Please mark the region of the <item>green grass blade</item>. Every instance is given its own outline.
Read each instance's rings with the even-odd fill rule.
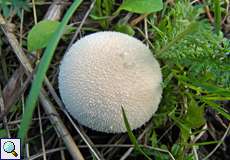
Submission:
[[[137,150],[141,153],[149,160],[151,160],[151,159],[141,148],[138,143],[136,138],[132,132],[132,131],[127,118],[123,107],[122,108],[122,112],[124,120],[125,125],[128,133],[128,135],[130,139],[130,140]]]
[[[214,144],[223,143],[220,141],[206,141],[208,142],[203,142],[191,144],[185,144],[188,146],[201,146]]]
[[[221,30],[221,11],[220,0],[214,0],[214,9],[215,23],[215,27],[217,35],[219,35],[219,34]]]
[[[75,0],[71,6],[66,13],[60,25],[57,29],[55,33],[52,37],[42,57],[36,73],[34,77],[34,80],[29,94],[26,100],[25,107],[25,111],[22,117],[22,119],[20,127],[18,133],[18,138],[20,138],[23,144],[25,138],[29,129],[33,114],[36,104],[42,85],[44,79],[50,63],[52,59],[55,50],[61,37],[63,34],[66,26],[69,20],[82,1],[83,0]]]

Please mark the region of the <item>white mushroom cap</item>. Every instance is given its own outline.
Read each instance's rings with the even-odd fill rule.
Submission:
[[[80,123],[92,129],[103,132],[114,133],[125,132],[126,128],[123,119],[121,106],[123,106],[132,130],[133,129],[138,128],[150,119],[157,109],[161,98],[162,90],[161,86],[162,76],[159,64],[153,56],[151,52],[141,41],[122,33],[106,31],[107,32],[99,32],[84,37],[79,40],[72,46],[64,57],[60,66],[59,81],[59,88],[62,99],[69,113]]]

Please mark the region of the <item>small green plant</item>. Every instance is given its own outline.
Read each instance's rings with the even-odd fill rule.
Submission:
[[[105,29],[109,27],[109,22],[108,17],[111,16],[113,7],[115,3],[115,1],[113,0],[96,0],[95,7],[93,9],[92,13],[90,15],[91,18],[95,20],[98,20],[101,26],[101,27]]]
[[[121,11],[123,10],[134,13],[142,14],[146,14],[155,12],[159,11],[163,8],[163,4],[162,0],[145,0],[141,1],[137,0],[124,0],[122,4],[120,4],[119,8],[114,12],[113,12],[115,4],[115,1],[113,0],[96,0],[96,3],[94,8],[90,16],[91,16],[92,19],[97,20],[98,20],[103,29],[107,29],[109,26],[109,22],[110,24],[109,18],[112,16],[118,16]],[[115,30],[127,33],[127,34],[132,35],[134,34],[134,30],[133,32],[132,29],[128,24],[117,24],[115,28]]]
[[[23,9],[27,11],[29,11],[30,10],[29,5],[27,0],[0,0],[0,12],[2,11],[4,16],[7,17],[9,17],[11,14],[16,13],[20,18],[21,16],[21,10]]]
[[[126,24],[121,24],[117,23],[119,24],[115,25],[114,30],[118,32],[125,33],[131,36],[134,36],[135,32],[130,25]]]
[[[192,141],[192,137],[202,132],[201,127],[206,123],[205,114],[206,107],[210,107],[226,119],[230,120],[229,113],[221,107],[220,100],[230,100],[230,60],[228,55],[230,47],[229,39],[224,38],[220,30],[219,22],[220,16],[218,7],[220,7],[219,3],[215,3],[215,12],[216,16],[215,25],[216,35],[213,28],[208,21],[198,19],[202,12],[200,8],[196,8],[191,5],[189,1],[185,0],[183,1],[176,1],[176,4],[165,12],[163,17],[158,24],[152,15],[148,17],[149,30],[155,34],[154,39],[150,38],[153,43],[156,57],[163,62],[162,70],[164,77],[164,81],[163,85],[164,91],[163,99],[157,113],[153,119],[153,125],[151,137],[150,139],[152,146],[171,151],[175,159],[182,160],[182,159],[191,160],[196,158],[191,148],[218,143],[218,141],[195,143]],[[179,136],[174,145],[169,148],[167,143],[158,142],[158,136],[156,133],[157,128],[164,126],[168,122],[175,125],[179,130]],[[147,149],[141,151],[137,149],[140,153],[151,155],[153,152],[155,159],[170,159],[169,155]],[[125,122],[131,142],[137,147],[137,141]]]
[[[176,159],[194,159],[193,153],[188,151],[195,147],[203,144],[193,144],[191,137],[201,132],[201,127],[207,122],[204,118],[204,111],[206,107],[210,107],[225,118],[229,120],[229,113],[222,108],[221,103],[217,100],[228,100],[230,96],[229,87],[230,89],[230,60],[226,53],[229,53],[230,45],[229,40],[224,38],[218,27],[219,22],[216,22],[216,30],[221,34],[214,34],[213,28],[208,21],[198,19],[202,11],[200,8],[196,8],[191,5],[189,1],[183,0],[185,1],[176,1],[176,4],[165,12],[163,17],[157,24],[151,16],[148,22],[152,27],[151,31],[155,34],[153,41],[156,56],[163,62],[164,88],[164,97],[160,106],[157,114],[153,121],[155,128],[162,126],[168,121],[175,124],[179,128],[180,132],[179,136],[172,148],[168,148],[173,154]],[[158,147],[166,144],[153,143]],[[218,142],[202,142],[208,144]],[[153,134],[154,139],[158,140]]]

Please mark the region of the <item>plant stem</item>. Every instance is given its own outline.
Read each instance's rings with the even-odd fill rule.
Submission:
[[[214,8],[215,22],[215,27],[216,33],[218,36],[221,30],[221,13],[220,0],[214,0]]]

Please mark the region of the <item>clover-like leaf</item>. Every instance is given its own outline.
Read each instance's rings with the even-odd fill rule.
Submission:
[[[52,35],[55,31],[59,25],[61,23],[57,21],[46,20],[42,20],[44,21],[41,21],[31,29],[28,35],[27,41],[27,45],[28,49],[30,52],[39,49],[46,47]]]

